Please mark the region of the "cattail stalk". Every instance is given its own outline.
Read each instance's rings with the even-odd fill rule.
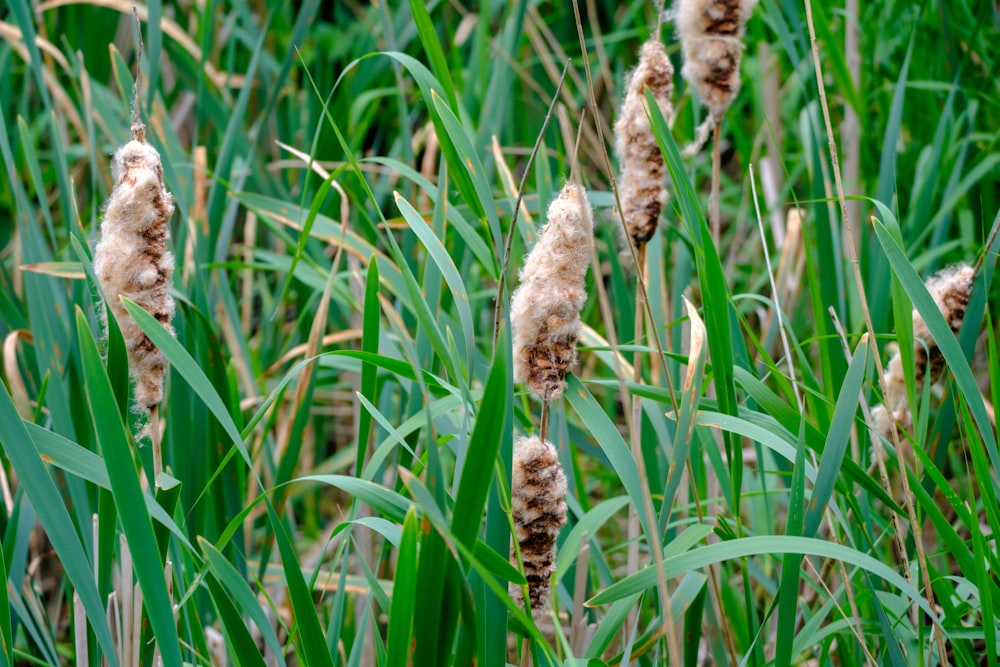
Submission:
[[[581,328],[580,313],[586,299],[585,278],[592,251],[593,216],[582,187],[570,180],[551,204],[537,243],[526,259],[520,275],[521,283],[511,296],[511,322],[513,333],[514,379],[528,383],[529,390],[542,402],[540,435],[516,440],[514,447],[512,486],[512,518],[517,541],[512,550],[512,557],[521,562],[527,582],[526,590],[515,586],[511,595],[518,604],[525,605],[524,592],[528,595],[527,609],[535,616],[543,612],[548,597],[551,575],[554,569],[555,542],[561,528],[566,522],[566,482],[555,448],[548,440],[548,424],[551,403],[559,399],[565,388],[565,377],[575,360],[577,339]],[[523,648],[523,660],[530,654],[526,644]]]
[[[511,499],[516,536],[527,582],[528,602],[526,609],[536,616],[543,612],[548,598],[551,577],[555,568],[556,540],[561,529],[566,523],[567,508],[564,500],[567,490],[567,482],[553,444],[536,436],[518,439],[514,445]],[[513,587],[513,597],[519,605],[525,604],[521,587]]]
[[[714,240],[718,243],[721,232],[719,205],[721,161],[721,125],[722,119],[740,89],[741,83],[739,72],[746,24],[758,0],[678,0],[676,11],[676,25],[684,56],[683,76],[698,92],[699,97],[709,111],[709,116],[698,130],[694,150],[706,139],[709,126],[713,131],[713,162],[712,191],[710,201],[710,219]]]
[[[137,303],[172,333],[171,321],[176,306],[170,292],[175,261],[167,248],[168,222],[174,211],[173,197],[164,186],[161,158],[155,148],[146,141],[145,126],[140,120],[139,107],[140,78],[137,70],[133,108],[132,139],[114,153],[111,164],[114,185],[101,226],[101,239],[95,250],[94,268],[111,312],[122,332],[128,356],[131,375],[135,383],[134,402],[140,411],[153,413],[150,434],[154,442],[154,475],[162,470],[155,411],[163,396],[163,379],[169,363],[125,309],[120,297],[125,296]]]
[[[625,94],[620,113],[615,125],[615,150],[621,171],[618,183],[618,198],[623,225],[619,228],[621,255],[626,261],[634,258],[638,280],[645,279],[646,245],[655,232],[667,197],[664,160],[652,130],[647,109],[646,88],[651,92],[661,113],[669,123],[672,118],[673,66],[661,42],[654,37],[643,44],[639,53],[639,63],[626,79]],[[638,572],[640,524],[637,507],[630,510],[628,522],[627,574]],[[631,446],[633,457],[641,458],[641,403],[638,396],[631,396],[632,417]],[[642,340],[644,328],[642,290],[637,290],[633,341],[637,344]],[[641,381],[642,357],[636,350],[633,360],[633,382]],[[632,626],[635,614],[633,610],[628,626]]]

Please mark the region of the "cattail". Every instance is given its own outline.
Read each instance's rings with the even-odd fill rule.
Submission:
[[[536,614],[542,611],[548,598],[550,578],[555,568],[556,540],[562,527],[566,524],[567,507],[564,500],[567,490],[567,481],[560,465],[555,447],[549,442],[534,436],[517,439],[514,445],[511,499],[517,538],[527,581],[532,613]],[[523,594],[520,587],[514,587],[513,596],[519,605],[523,605]]]
[[[101,227],[101,239],[96,248],[94,267],[111,310],[122,332],[125,341],[132,376],[135,382],[135,401],[140,408],[147,411],[159,403],[163,394],[163,377],[168,364],[167,359],[142,331],[121,303],[120,296],[128,297],[151,314],[173,334],[170,323],[176,306],[169,293],[174,267],[173,257],[167,249],[168,222],[174,210],[172,195],[164,187],[160,155],[145,139],[145,128],[140,122],[132,126],[133,140],[118,149],[112,160],[112,174],[115,183]]]
[[[739,67],[744,44],[745,26],[758,0],[678,0],[676,11],[677,33],[683,49],[684,61],[682,76],[697,89],[700,99],[709,108],[713,122],[719,123],[738,92],[740,87]]]
[[[582,187],[569,181],[549,207],[547,222],[542,228],[538,242],[528,256],[520,273],[520,284],[511,298],[511,318],[513,334],[514,380],[526,382],[536,397],[545,402],[557,401],[565,388],[565,377],[576,356],[576,342],[581,328],[580,313],[586,299],[584,278],[590,262],[593,227],[592,212]]]
[[[664,118],[669,122],[672,116],[673,67],[662,43],[657,40],[648,40],[640,49],[639,65],[629,74],[626,84],[626,92],[619,117],[615,125],[616,153],[622,173],[619,182],[619,198],[626,230],[636,248],[643,246],[654,234],[661,211],[667,200],[667,193],[664,183],[665,167],[663,158],[651,129],[646,110],[646,87],[651,91]],[[619,226],[620,236],[624,242],[624,234]]]
[[[964,263],[942,270],[927,280],[925,286],[953,333],[957,335],[962,325],[972,289],[975,271],[969,264]],[[906,431],[911,427],[912,419],[906,391],[903,363],[897,351],[892,357],[885,370],[883,403],[872,410],[873,425],[878,433],[890,441],[894,422],[898,422]],[[915,381],[920,388],[927,379],[932,383],[937,382],[943,374],[946,366],[945,359],[919,313],[914,309],[912,316],[913,324]]]

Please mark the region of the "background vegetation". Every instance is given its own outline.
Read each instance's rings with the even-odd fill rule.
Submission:
[[[674,194],[649,250],[647,289],[658,346],[632,339],[636,279],[618,262],[606,152],[625,74],[656,23],[653,3],[562,2],[151,2],[138,6],[144,29],[144,112],[178,208],[170,229],[175,256],[176,340],[150,333],[173,363],[161,417],[167,474],[153,481],[149,443],[136,442],[122,340],[104,327],[90,261],[110,185],[109,155],[127,140],[135,42],[128,1],[7,0],[0,12],[0,335],[4,339],[0,399],[0,572],[0,664],[92,664],[195,664],[661,664],[678,648],[685,664],[942,664],[997,664],[997,447],[991,409],[1000,394],[993,271],[1000,199],[997,13],[992,3],[936,0],[812,5],[834,136],[824,123],[803,3],[763,0],[749,22],[741,91],[723,126],[722,236],[716,244],[702,234],[711,160],[707,151],[683,162],[675,147],[689,142],[703,112],[678,75],[673,132],[658,124]],[[569,521],[560,541],[552,614],[533,620],[511,603],[509,471],[513,434],[531,432],[537,409],[511,378],[506,296],[494,338],[494,306],[501,275],[509,288],[547,204],[569,173],[579,129],[579,175],[599,216],[581,363],[549,425],[569,481]],[[886,489],[871,454],[868,407],[881,401],[875,359],[891,342],[912,351],[911,302],[938,331],[947,330],[920,280],[948,263],[983,260],[958,344],[941,344],[951,371],[941,387],[913,388],[915,472],[904,479],[891,455]],[[856,281],[834,185],[828,142],[836,140],[860,256]],[[640,571],[627,567],[629,507],[640,509]],[[683,294],[701,310],[706,344],[693,350]],[[673,57],[679,52],[669,19],[661,33]],[[641,420],[626,421],[632,395],[641,397]],[[638,429],[642,459],[631,457],[629,428]],[[503,265],[505,235],[513,234],[510,266]],[[867,338],[862,289],[876,336]],[[628,383],[634,354],[642,380]],[[510,229],[518,193],[524,209]]]

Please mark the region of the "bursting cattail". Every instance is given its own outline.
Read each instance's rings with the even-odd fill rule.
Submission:
[[[576,357],[576,342],[581,328],[580,313],[586,299],[584,276],[590,263],[593,228],[593,216],[583,188],[569,181],[548,208],[547,221],[541,230],[539,239],[526,259],[520,274],[520,284],[511,297],[511,319],[513,334],[514,381],[525,381],[535,396],[545,402],[555,401],[561,396],[565,386],[565,377]]]
[[[625,228],[636,248],[642,247],[653,235],[657,226],[660,213],[667,200],[667,193],[664,183],[665,167],[663,158],[651,129],[646,110],[646,87],[651,91],[663,116],[669,124],[672,116],[673,67],[662,43],[657,40],[648,40],[640,49],[638,65],[627,78],[625,95],[619,116],[614,128],[616,140],[615,149],[621,171],[619,183],[619,197]]]
[[[712,121],[719,123],[738,92],[740,87],[739,67],[741,58],[746,24],[758,0],[679,0],[675,12],[678,37],[682,45],[684,60],[682,75],[696,89],[703,104],[709,108]]]
[[[511,493],[512,513],[528,586],[530,606],[533,615],[543,611],[548,596],[551,576],[555,569],[556,540],[562,527],[566,524],[567,507],[564,500],[567,490],[567,481],[560,465],[555,447],[549,442],[535,436],[516,439],[514,446]],[[514,587],[513,596],[518,605],[523,605],[523,593],[521,587]]]
[[[162,353],[142,331],[121,303],[120,296],[128,297],[147,311],[173,334],[170,323],[176,306],[169,293],[174,267],[173,255],[167,250],[168,222],[174,210],[173,197],[164,187],[160,155],[145,139],[145,128],[140,122],[132,126],[133,139],[119,149],[112,158],[113,191],[105,207],[105,216],[101,225],[101,239],[95,250],[94,268],[111,310],[121,330],[126,345],[131,373],[135,383],[135,401],[142,410],[148,411],[162,400],[164,375],[168,362]]]
[[[962,325],[973,285],[976,270],[968,264],[964,263],[942,270],[927,280],[925,286],[953,333],[957,335]],[[913,422],[907,397],[902,359],[897,351],[892,357],[884,372],[884,403],[872,409],[873,426],[881,436],[891,441],[893,422],[897,422],[907,431]],[[925,381],[937,382],[943,374],[946,367],[945,359],[919,313],[914,308],[912,316],[913,323],[915,380],[919,389]]]

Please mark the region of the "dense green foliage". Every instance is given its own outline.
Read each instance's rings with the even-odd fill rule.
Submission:
[[[681,78],[679,49],[669,17],[661,32],[677,70],[674,123],[651,119],[668,165],[671,198],[647,250],[648,336],[635,340],[636,278],[618,259],[609,153],[624,76],[657,23],[654,3],[496,1],[149,3],[142,6],[144,116],[178,209],[172,220],[176,338],[131,303],[126,306],[172,364],[159,416],[165,473],[154,481],[152,447],[130,402],[126,351],[95,280],[91,260],[111,182],[108,157],[128,139],[136,40],[129,2],[6,2],[0,8],[0,474],[0,665],[47,664],[162,664],[447,665],[659,665],[678,655],[685,664],[943,664],[996,664],[1000,650],[997,439],[992,408],[1000,398],[995,266],[1000,210],[999,16],[989,2],[862,2],[858,16],[820,0],[811,3],[830,124],[824,118],[803,2],[762,0],[748,24],[741,91],[722,126],[721,238],[714,242],[707,218],[712,148],[681,158],[705,112]],[[508,297],[547,205],[574,168],[599,218],[579,364],[548,425],[569,482],[569,521],[560,538],[552,611],[532,620],[507,594],[524,576],[511,564],[510,467],[513,435],[538,430],[539,406],[512,380]],[[907,378],[914,424],[902,441],[914,453],[902,470],[891,453],[884,480],[874,459],[868,408],[880,402],[879,370],[896,346],[912,359],[911,307],[936,335],[950,372],[933,388]],[[959,260],[981,265],[957,342],[921,280]],[[851,228],[843,220],[828,143],[837,143]],[[637,517],[638,570],[628,564],[630,511]],[[801,226],[786,214],[801,206]]]

